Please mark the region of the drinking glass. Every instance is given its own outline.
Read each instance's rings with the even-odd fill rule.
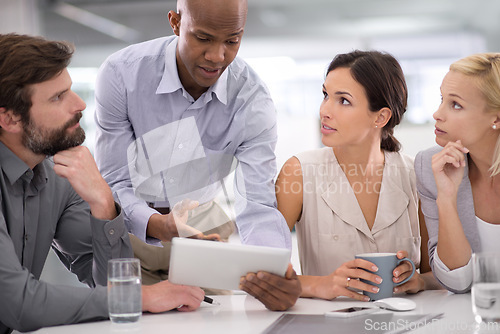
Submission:
[[[140,260],[136,258],[121,258],[117,259],[112,259],[108,261],[108,307],[110,320],[115,323],[124,323],[137,322],[140,318],[142,314],[142,295],[140,265]]]
[[[483,323],[500,321],[500,254],[484,252],[485,253],[473,253],[472,258],[473,278],[471,298],[472,298],[472,307],[476,322],[479,324]]]

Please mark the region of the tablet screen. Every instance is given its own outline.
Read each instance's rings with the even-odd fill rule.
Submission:
[[[239,288],[240,278],[250,272],[266,271],[277,275],[284,276],[290,259],[291,251],[287,249],[229,243],[195,239],[181,238],[173,238],[170,258],[169,279],[170,283],[196,286],[215,289],[235,290]]]

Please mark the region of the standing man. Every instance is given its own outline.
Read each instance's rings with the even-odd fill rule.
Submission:
[[[86,104],[71,89],[72,82],[67,70],[73,51],[69,44],[23,35],[7,34],[0,37],[0,141],[0,334],[10,333],[12,329],[23,331],[33,330],[41,327],[100,319],[108,317],[107,298],[107,263],[110,258],[131,257],[132,253],[120,206],[115,203],[110,189],[100,174],[92,156],[86,147],[80,146],[86,137],[79,123]],[[156,285],[143,287],[143,310],[154,312],[166,311],[184,305],[181,310],[193,310],[200,306],[204,293],[200,288],[173,285],[166,281]],[[38,280],[51,246],[65,266],[92,288],[57,286]]]
[[[122,204],[128,229],[141,240],[153,244],[169,240],[177,235],[174,218],[168,209],[184,198],[194,199],[204,205],[213,199],[224,179],[236,166],[234,183],[236,222],[242,242],[246,244],[291,248],[291,236],[284,219],[277,209],[273,180],[276,170],[274,149],[277,140],[276,111],[268,90],[254,71],[237,55],[243,35],[247,12],[247,0],[177,0],[177,12],[168,12],[169,23],[175,35],[149,41],[128,47],[110,56],[101,67],[96,84],[96,121],[97,125],[96,160],[101,172],[113,191],[115,198]],[[295,304],[297,284],[294,277],[292,297],[286,307]],[[144,263],[150,261],[143,256],[139,256]]]

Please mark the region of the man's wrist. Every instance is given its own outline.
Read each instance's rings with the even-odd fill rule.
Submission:
[[[98,219],[103,220],[112,220],[116,218],[118,214],[116,208],[115,201],[110,191],[109,193],[94,203],[89,203],[90,208],[92,216]]]
[[[161,224],[162,215],[158,213],[153,213],[150,217],[147,224],[146,231],[146,237],[151,237],[156,238],[161,240],[159,229],[160,224]]]

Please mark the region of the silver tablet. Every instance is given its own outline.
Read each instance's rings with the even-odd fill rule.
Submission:
[[[240,278],[250,272],[266,271],[277,275],[284,276],[290,259],[291,251],[286,249],[229,243],[183,238],[173,238],[170,258],[169,279],[170,283],[196,286],[215,289],[238,290]]]

